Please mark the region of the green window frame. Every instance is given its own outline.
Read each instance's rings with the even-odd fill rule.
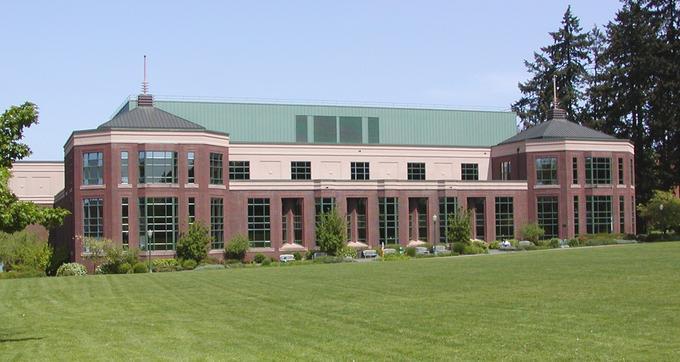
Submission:
[[[500,197],[495,197],[496,239],[499,240],[514,239],[514,212],[513,197],[502,196]]]
[[[474,181],[475,180],[479,180],[479,172],[478,168],[479,168],[477,163],[462,163],[461,166],[461,179],[464,180]]]
[[[196,183],[195,182],[195,152],[188,152],[187,155],[187,183],[192,184]]]
[[[545,233],[543,237],[545,239],[557,238],[559,235],[559,211],[558,196],[537,196],[537,219],[538,225],[544,229]]]
[[[417,181],[426,180],[426,164],[423,162],[407,162],[407,180],[413,180]]]
[[[351,162],[351,180],[370,180],[370,166],[369,162]]]
[[[251,247],[271,247],[271,233],[270,210],[270,198],[248,198],[248,209],[247,213],[248,217],[247,221],[248,225],[248,235]]]
[[[129,182],[129,155],[128,151],[121,151],[120,154],[120,183],[123,184],[128,184]]]
[[[104,218],[103,213],[103,198],[85,198],[83,201],[83,237],[96,238],[100,238],[104,237],[103,222]]]
[[[148,197],[148,198],[138,198],[139,214],[139,236],[140,240],[147,238],[147,230],[153,230],[152,240],[146,242],[150,250],[175,250],[176,242],[179,236],[178,198],[174,197]]]
[[[619,233],[625,233],[625,200],[624,196],[619,196]]]
[[[139,151],[138,155],[139,183],[142,184],[174,184],[178,183],[177,166],[177,152],[167,151]]]
[[[291,161],[291,180],[311,180],[311,161]]]
[[[223,168],[223,154],[219,153],[210,153],[209,158],[210,183],[210,184],[215,185],[224,185]]]
[[[586,171],[586,184],[590,185],[603,184],[611,184],[611,159],[607,157],[587,157],[585,165]]]
[[[124,196],[121,200],[121,239],[124,250],[129,247],[129,198]]]
[[[501,180],[511,180],[512,178],[512,165],[511,161],[502,161],[500,165],[500,172]]]
[[[210,220],[210,230],[212,238],[211,245],[211,249],[224,249],[224,202],[223,198],[211,198],[210,211],[211,209]]]
[[[587,234],[610,233],[612,232],[612,203],[611,196],[586,196],[586,202]]]
[[[103,185],[103,152],[85,152],[82,156],[82,185]]]
[[[386,244],[393,244],[399,242],[399,202],[397,197],[382,197],[378,199],[379,219],[379,242]]]
[[[624,159],[622,158],[618,158],[618,184],[623,185],[625,180],[624,179]]]
[[[192,224],[195,222],[196,214],[196,201],[195,197],[189,197],[188,200],[187,206],[188,224]]]
[[[320,219],[320,215],[323,213],[328,213],[332,211],[336,206],[336,202],[334,197],[320,197],[315,199],[315,217],[317,224]]]
[[[572,160],[572,184],[578,184],[578,159],[577,157],[573,157]]]
[[[439,197],[439,220],[440,242],[445,243],[449,243],[447,229],[448,231],[448,227],[449,215],[456,215],[458,211],[458,201],[457,197]]]
[[[535,159],[536,181],[536,185],[554,185],[558,184],[557,173],[557,157],[541,157]]]
[[[250,180],[250,165],[249,161],[229,161],[229,180]]]
[[[580,229],[579,208],[579,196],[575,195],[574,197],[573,195],[573,209],[574,207],[573,213],[574,231],[574,235],[576,236],[580,234]]]

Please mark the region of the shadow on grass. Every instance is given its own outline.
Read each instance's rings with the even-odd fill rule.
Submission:
[[[0,337],[0,343],[18,342],[36,340],[41,340],[45,337],[30,337],[10,338],[4,338]]]

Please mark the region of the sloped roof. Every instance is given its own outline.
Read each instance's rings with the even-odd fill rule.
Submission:
[[[562,118],[555,118],[539,124],[521,132],[514,136],[507,139],[499,144],[504,144],[534,139],[552,139],[556,140],[561,139],[592,140],[605,141],[614,141],[619,139],[596,130],[586,127],[580,125]]]
[[[150,106],[137,107],[131,110],[121,112],[108,121],[98,127],[99,130],[106,129],[157,129],[180,130],[206,130],[204,127],[180,117],[157,108]]]

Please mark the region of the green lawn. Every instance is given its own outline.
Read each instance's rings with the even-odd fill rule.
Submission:
[[[0,360],[89,359],[139,360],[154,359],[324,360],[431,359],[613,359],[680,360],[680,242],[664,243],[541,251],[492,256],[436,258],[405,261],[259,268],[215,271],[6,280],[0,281]]]

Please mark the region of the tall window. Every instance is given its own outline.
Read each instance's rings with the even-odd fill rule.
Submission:
[[[632,158],[629,161],[629,184],[633,185],[635,182],[634,174],[635,174],[634,166],[634,162]],[[634,211],[634,208],[633,209]]]
[[[511,180],[511,171],[512,173],[511,166],[511,161],[503,161],[500,166],[501,166],[500,172],[501,174],[501,180]]]
[[[624,159],[622,158],[618,158],[618,184],[624,184]]]
[[[83,201],[83,237],[100,238],[104,236],[103,227],[103,200],[100,198],[85,198]]]
[[[339,119],[339,139],[340,143],[355,144],[361,144],[363,139],[362,117],[344,117],[340,116]]]
[[[209,158],[210,180],[210,184],[216,185],[220,185],[224,184],[223,171],[223,155],[220,153],[210,153]]]
[[[178,203],[177,198],[173,197],[151,197],[149,198],[138,198],[139,210],[139,234],[140,240],[147,239],[147,230],[153,230],[153,234],[150,240],[146,240],[149,250],[174,250],[179,234]]]
[[[636,223],[636,218],[635,211],[636,213],[635,202],[635,195],[631,196],[630,211],[631,211],[630,216],[631,214],[631,224],[632,232],[630,233],[635,233]]]
[[[229,161],[229,180],[250,180],[250,171],[249,173],[250,168],[249,161]]]
[[[195,183],[195,153],[193,152],[188,152],[187,155],[187,183],[191,184]]]
[[[189,197],[188,200],[188,223],[192,225],[195,221],[196,215],[196,205],[195,198],[193,197]]]
[[[398,211],[399,207],[398,202],[398,198],[394,197],[382,197],[378,199],[379,205],[379,225],[380,237],[379,242],[387,244],[399,242],[398,223]]]
[[[573,204],[574,212],[573,210],[574,220],[574,235],[577,236],[580,232],[579,208],[579,196],[575,195],[573,198]]]
[[[83,153],[83,176],[82,185],[99,185],[103,184],[103,152],[89,152],[87,153]]]
[[[557,175],[557,159],[554,157],[544,157],[542,158],[538,158],[535,160],[536,178],[536,185],[553,185],[558,184]]]
[[[311,180],[311,161],[291,161],[291,180]]]
[[[370,180],[370,171],[368,162],[351,162],[351,180]]]
[[[408,180],[425,180],[426,178],[426,172],[425,163],[413,163],[409,162],[408,164],[407,162],[407,176]]]
[[[461,179],[464,180],[479,180],[478,164],[474,163],[464,163],[462,164],[461,165]]]
[[[329,213],[332,209],[336,207],[335,202],[335,198],[331,197],[323,197],[315,199],[315,203],[316,221],[318,222],[322,213]]]
[[[211,198],[211,234],[212,238],[211,249],[224,249],[224,205],[223,198]]]
[[[586,184],[611,184],[611,162],[610,158],[602,157],[587,157],[585,165],[586,171]]]
[[[296,142],[303,143],[308,143],[308,132],[307,115],[296,115]]]
[[[270,236],[271,232],[270,219],[270,200],[267,198],[248,198],[248,235],[251,247],[269,247],[271,244],[271,240]]]
[[[448,225],[449,215],[455,215],[458,210],[458,203],[456,197],[439,197],[439,220],[440,242],[445,243],[449,242],[447,233]]]
[[[514,224],[513,197],[496,197],[495,200],[496,233],[496,240],[513,239],[514,237]]]
[[[139,151],[139,183],[178,183],[177,168],[177,152],[159,151]]]
[[[612,233],[612,207],[611,196],[586,196],[587,234],[606,233]]]
[[[544,238],[549,239],[558,237],[559,233],[558,206],[558,196],[539,196],[537,199],[537,219],[539,226],[545,230]]]
[[[572,162],[572,184],[578,184],[578,159],[577,157],[573,157]]]
[[[121,201],[121,227],[122,233],[121,238],[123,247],[128,249],[129,245],[129,200],[127,197],[123,197]]]
[[[624,196],[619,196],[619,233],[625,233],[625,201]]]
[[[120,154],[120,175],[121,173],[120,182],[122,184],[128,184],[129,182],[129,155],[127,151],[122,151]]]

